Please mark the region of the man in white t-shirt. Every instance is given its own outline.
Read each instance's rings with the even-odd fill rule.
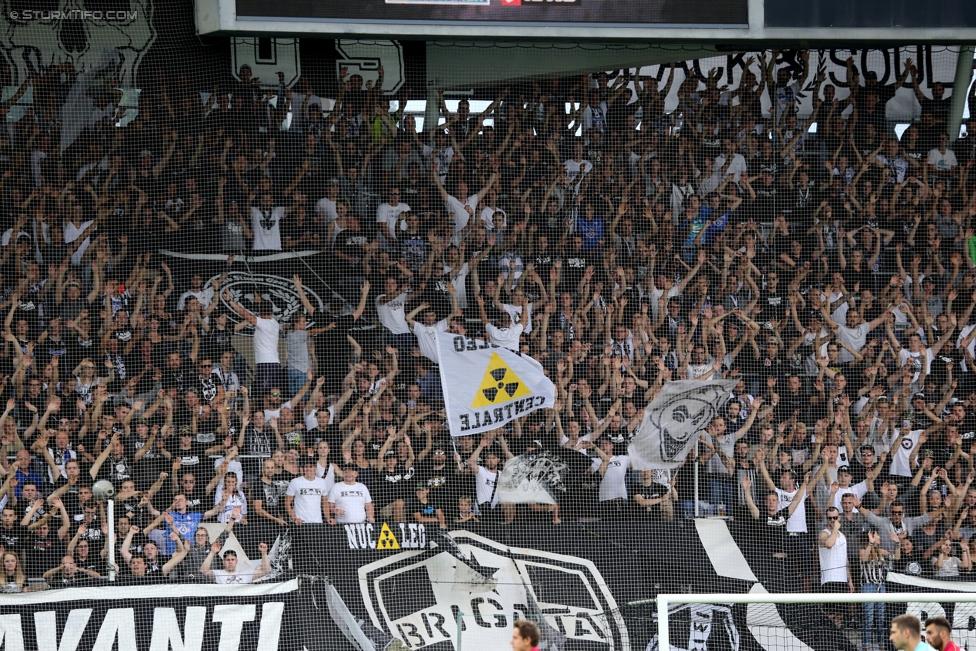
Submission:
[[[913,430],[911,420],[903,420],[900,428],[896,428],[893,424],[881,435],[881,444],[889,449],[890,461],[889,474],[907,479],[911,478],[915,472],[911,465],[911,459],[912,453],[919,444],[922,435],[930,436],[933,432],[941,428],[940,424],[926,430],[918,429]]]
[[[949,139],[948,134],[942,133],[939,137],[939,145],[928,152],[926,163],[931,176],[939,178],[947,178],[954,175],[958,170],[958,161],[953,151],[948,149]]]
[[[563,161],[564,172],[575,195],[579,193],[580,186],[583,180],[590,172],[593,168],[592,162],[584,158],[584,146],[582,140],[576,140],[574,144],[574,153],[573,157]],[[550,150],[556,155],[558,152],[554,143]]]
[[[685,289],[701,268],[705,260],[705,251],[700,251],[695,265],[683,277],[680,283],[675,285],[672,277],[660,272],[652,279],[651,290],[647,298],[650,304],[654,322],[659,318],[660,300],[663,296],[666,301],[682,294]]]
[[[625,478],[630,465],[630,457],[626,455],[613,455],[614,444],[608,437],[601,437],[593,449],[598,455],[590,469],[590,474],[599,474],[601,478],[598,495],[598,500],[605,517],[622,516],[626,513],[628,494]]]
[[[733,176],[732,182],[736,184],[740,183],[741,175],[748,172],[748,165],[743,155],[736,152],[736,141],[730,137],[723,139],[723,153],[716,157],[713,168],[713,173],[721,179],[724,179],[731,175]]]
[[[376,216],[378,240],[382,249],[399,255],[397,230],[401,215],[412,210],[408,204],[400,201],[401,193],[399,187],[395,186],[389,190],[389,199],[378,206]]]
[[[499,326],[493,325],[488,319],[484,304],[484,300],[479,294],[476,298],[479,308],[479,315],[484,326],[485,332],[490,343],[503,347],[516,352],[520,351],[520,337],[524,330],[523,324],[512,322],[511,314],[506,311],[499,312],[498,320]],[[523,315],[528,312],[527,300],[523,294],[521,307]]]
[[[256,376],[258,391],[257,396],[262,397],[269,392],[273,386],[282,386],[282,375],[278,348],[280,328],[278,323],[273,316],[273,307],[270,302],[262,301],[257,304],[258,315],[248,311],[232,299],[229,291],[225,290],[223,294],[223,299],[231,309],[253,326],[255,330],[253,338],[254,356],[256,367]]]
[[[496,509],[499,504],[499,498],[496,487],[498,475],[501,471],[500,463],[502,459],[493,446],[494,436],[489,435],[482,438],[479,445],[468,458],[467,471],[476,475],[476,499],[479,511],[483,517],[488,518],[498,515]],[[515,504],[503,504],[501,509],[506,523],[514,522],[515,512]],[[503,436],[496,437],[506,460],[514,457],[510,451]],[[479,464],[482,451],[486,451],[484,465]]]
[[[292,210],[292,206],[284,207],[273,205],[273,196],[269,191],[260,195],[259,206],[250,206],[253,238],[252,250],[257,251],[282,251],[280,224],[281,220]]]
[[[438,321],[436,312],[427,302],[423,302],[406,316],[406,320],[417,340],[418,349],[422,355],[434,363],[438,363],[438,354],[436,340],[436,332],[447,332],[450,326],[450,317]],[[448,285],[452,300],[452,316],[457,313],[456,294],[453,285]],[[423,312],[423,322],[413,320],[419,312]]]
[[[846,313],[846,325],[837,323],[829,313],[825,303],[821,311],[828,326],[834,323],[837,339],[854,351],[859,352],[866,345],[868,334],[877,327],[885,322],[888,311],[882,312],[877,318],[870,322],[865,322],[857,309],[849,308]],[[839,354],[840,361],[845,364],[854,361],[854,356],[845,348],[841,347]]]
[[[848,494],[854,495],[859,500],[865,496],[869,491],[873,491],[873,482],[874,474],[869,471],[867,480],[851,485],[853,475],[849,466],[845,465],[837,467],[837,490],[834,494],[833,500],[829,505],[835,507],[839,511],[843,511],[843,497]]]
[[[348,462],[343,469],[344,481],[335,485],[330,492],[327,505],[328,511],[327,521],[330,525],[369,522],[375,522],[373,503],[368,489],[364,484],[357,482],[358,472],[357,466]]]
[[[936,354],[940,352],[944,345],[949,342],[954,331],[956,318],[954,314],[950,318],[950,324],[943,335],[932,347],[923,346],[921,335],[913,333],[909,336],[908,346],[903,348],[894,334],[889,323],[888,329],[889,341],[895,354],[898,356],[900,368],[910,364],[913,371],[912,383],[917,383],[921,376],[922,367],[924,363],[926,376],[931,372],[931,364]],[[922,387],[918,387],[919,392]]]
[[[967,325],[960,330],[956,343],[960,351],[965,348],[972,356],[976,357],[976,334],[973,334],[976,329],[976,323]],[[967,373],[973,371],[968,364],[966,355],[964,353],[961,365],[962,370]],[[976,292],[974,292],[972,300],[976,303]]]
[[[442,128],[437,128],[434,133],[434,145],[424,145],[422,149],[422,154],[424,158],[430,160],[435,173],[441,183],[445,182],[448,175],[451,163],[455,154],[453,147],[448,144],[448,137],[446,131]]]
[[[220,570],[212,570],[211,566],[214,558],[222,546],[220,542],[214,542],[209,553],[200,568],[200,573],[205,576],[213,576],[216,584],[248,584],[270,573],[271,569],[268,554],[268,546],[266,542],[260,542],[259,547],[262,557],[262,563],[260,568],[255,569],[246,565],[241,568],[236,550],[227,550],[222,557],[224,569]]]
[[[191,279],[191,288],[182,294],[178,300],[177,307],[177,311],[184,311],[187,298],[194,297],[199,303],[202,310],[210,305],[215,295],[215,286],[219,286],[221,282],[208,283],[204,285],[202,276],[196,272]]]
[[[378,296],[375,301],[375,305],[378,319],[383,327],[389,332],[386,343],[397,348],[400,359],[406,359],[412,351],[414,340],[411,330],[406,320],[405,305],[414,297],[410,296],[412,289],[407,285],[399,286],[395,276],[387,276],[384,282],[384,293]]]
[[[492,163],[492,174],[484,187],[476,194],[468,196],[468,185],[462,180],[458,180],[453,189],[453,195],[448,192],[436,170],[436,165],[432,167],[431,175],[448,212],[451,216],[454,223],[454,233],[450,242],[453,246],[459,246],[467,234],[467,228],[471,219],[475,214],[478,204],[484,197],[492,186],[499,178],[499,162],[496,158]]]
[[[307,523],[322,523],[324,519],[324,514],[327,510],[328,486],[326,479],[317,476],[318,463],[314,458],[306,458],[302,467],[302,475],[291,480],[288,485],[285,498],[285,509],[289,517],[295,524],[300,525]]]
[[[322,226],[324,227],[334,220],[338,219],[337,206],[337,202],[340,190],[340,186],[337,179],[331,179],[326,188],[326,196],[318,200],[315,207],[316,214],[323,220]]]

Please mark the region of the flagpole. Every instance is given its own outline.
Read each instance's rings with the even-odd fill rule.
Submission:
[[[320,282],[332,293],[333,297],[337,297],[343,301],[343,303],[349,303],[344,296],[337,292],[321,278],[311,265],[309,265],[307,261],[304,260],[303,256],[298,255],[298,253],[295,249],[291,249],[292,255],[303,263]]]
[[[700,438],[695,441],[694,470],[694,508],[695,518],[699,517],[699,467],[700,465],[698,461]]]

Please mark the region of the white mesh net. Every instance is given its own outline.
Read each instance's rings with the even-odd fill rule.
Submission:
[[[974,239],[973,146],[953,105],[958,47],[742,52],[699,58],[699,48],[437,43],[195,36],[191,2],[7,2],[0,17],[4,128],[0,133],[4,336],[0,457],[4,586],[0,631],[5,648],[482,649],[507,644],[517,618],[537,622],[544,649],[645,649],[656,632],[642,600],[670,591],[869,591],[896,576],[905,590],[967,580],[976,488],[972,492]],[[838,636],[808,640],[806,612],[681,607],[673,615],[689,633],[676,647],[778,648],[860,643],[866,609],[846,609]],[[955,629],[971,631],[969,609],[950,612]],[[113,496],[114,549],[105,500]],[[871,620],[886,629],[892,608]]]

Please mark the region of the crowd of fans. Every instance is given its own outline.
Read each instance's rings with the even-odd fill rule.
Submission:
[[[286,527],[403,520],[441,528],[616,518],[671,520],[697,514],[733,516],[762,564],[782,567],[780,589],[882,590],[887,569],[946,578],[972,571],[968,541],[976,529],[975,224],[974,135],[951,139],[948,99],[939,83],[924,93],[914,64],[890,86],[848,62],[849,96],[841,100],[823,77],[778,66],[775,53],[753,61],[735,89],[692,77],[680,83],[677,109],[665,111],[675,69],[663,85],[628,71],[504,87],[482,114],[440,100],[441,123],[425,131],[376,89],[343,69],[335,107],[326,115],[308,77],[275,92],[242,67],[238,84],[212,91],[207,101],[161,74],[143,91],[136,119],[118,129],[113,95],[104,96],[81,139],[60,156],[57,113],[36,108],[0,133],[0,188],[10,228],[3,234],[4,330],[0,456],[0,548],[6,588],[69,585],[107,575],[107,517],[92,484],[105,479],[115,487],[120,579],[134,582],[170,579],[243,583],[271,573],[268,550]],[[448,436],[432,336],[437,330],[482,337],[537,358],[557,386],[557,403],[481,438]],[[626,447],[664,381],[738,379],[723,413],[701,432],[701,444],[677,471],[634,471]],[[303,309],[283,325],[266,299],[242,304],[221,275],[204,274],[184,259],[175,273],[157,252],[226,253],[229,272],[254,251],[323,250],[310,272],[333,292],[324,309],[309,300],[301,275],[292,279]],[[506,459],[542,449],[561,456],[568,489],[557,506],[500,504],[495,484]],[[897,138],[884,107],[901,86],[914,89],[922,117]],[[37,82],[35,106],[58,106],[64,90]],[[813,97],[811,114],[798,115],[801,91]],[[241,566],[228,540],[256,561]]]

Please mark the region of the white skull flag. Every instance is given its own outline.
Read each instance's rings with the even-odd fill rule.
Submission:
[[[500,503],[557,504],[561,493],[565,493],[567,477],[571,467],[563,461],[559,452],[542,451],[528,453],[511,458],[505,464],[498,481],[498,494]]]
[[[697,440],[697,435],[713,418],[728,399],[738,379],[711,381],[684,380],[665,383],[651,404],[645,411],[644,417],[628,449],[632,465],[636,470],[675,469],[681,465]]]

